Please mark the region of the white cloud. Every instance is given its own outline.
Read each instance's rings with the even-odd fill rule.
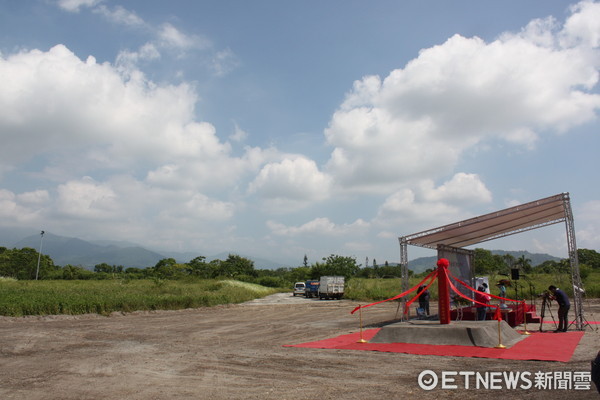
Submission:
[[[182,32],[170,23],[165,23],[159,28],[158,32],[159,42],[164,46],[184,50],[195,48],[200,49],[210,48],[211,44],[208,39],[195,35],[188,35]]]
[[[526,29],[516,34],[505,33],[489,44],[477,37],[467,38],[456,35],[440,45],[425,49],[402,69],[396,69],[383,79],[371,75],[356,82],[344,102],[332,117],[325,134],[328,143],[334,147],[326,169],[343,189],[368,191],[373,190],[392,192],[407,183],[425,178],[436,179],[446,176],[455,167],[466,150],[489,139],[500,139],[532,150],[540,135],[565,132],[570,128],[594,120],[600,107],[600,94],[588,91],[597,85],[599,61],[596,36],[600,31],[597,15],[600,4],[584,2],[573,9],[578,13],[569,18],[562,32],[553,19],[533,21]],[[559,45],[560,41],[570,43],[570,48]]]
[[[0,215],[3,219],[7,218],[8,219],[18,218],[22,214],[17,211],[16,197],[14,193],[8,190],[4,189],[0,189]]]
[[[98,65],[92,57],[83,62],[64,46],[58,45],[46,52],[36,50],[12,55],[5,59],[0,58],[0,74],[7,78],[0,91],[0,106],[4,110],[0,117],[0,128],[12,136],[0,149],[0,164],[4,169],[43,154],[57,154],[53,159],[54,167],[68,164],[67,171],[76,163],[80,172],[95,169],[110,169],[135,165],[158,166],[182,159],[212,161],[229,158],[230,146],[219,141],[211,124],[194,121],[193,110],[197,96],[189,85],[158,85],[145,79],[141,72],[133,69],[129,77],[121,75],[117,69],[106,63]],[[200,181],[205,177],[197,175],[196,180]]]
[[[86,7],[90,8],[102,2],[104,0],[58,0],[57,4],[61,8],[67,11],[72,12],[79,12],[82,7]]]
[[[457,217],[460,213],[460,209],[455,206],[451,206],[442,202],[428,202],[419,195],[418,191],[414,191],[410,189],[404,189],[390,195],[385,201],[378,211],[376,221],[383,227],[410,225],[416,222],[424,226],[433,224],[440,225],[458,219]]]
[[[66,230],[80,231],[82,221],[94,221],[96,235],[117,230],[123,239],[156,240],[160,244],[174,241],[166,235],[175,228],[166,228],[170,221],[189,234],[183,241],[195,242],[206,235],[206,229],[218,235],[232,228],[209,224],[231,220],[238,206],[227,199],[244,195],[247,176],[256,174],[265,162],[283,158],[277,150],[246,147],[240,157],[232,157],[230,144],[219,139],[213,125],[196,120],[193,112],[197,98],[192,86],[158,84],[146,79],[142,72],[131,65],[125,74],[120,67],[108,63],[98,64],[92,56],[83,62],[62,44],[46,52],[37,50],[27,51],[0,58],[0,73],[6,80],[0,88],[0,131],[4,132],[0,155],[0,171],[16,170],[28,162],[39,168],[30,173],[45,182],[45,188],[18,194],[8,191],[2,191],[2,211],[14,224],[24,220],[45,219],[48,225],[58,224]],[[148,238],[151,225],[157,221],[164,222],[165,230]],[[196,232],[200,223],[203,232]]]
[[[321,218],[317,218],[302,225],[298,226],[289,226],[273,221],[267,221],[267,225],[273,234],[280,236],[298,236],[305,235],[328,236],[337,236],[350,235],[362,232],[370,226],[366,221],[359,219],[350,224],[344,224],[340,225],[336,224],[327,218],[323,217]]]
[[[235,142],[243,142],[248,137],[248,133],[243,130],[236,124],[235,123],[234,132],[231,136],[230,134],[230,139]]]
[[[174,207],[161,211],[160,218],[171,224],[178,221],[194,220],[195,221],[201,220],[206,221],[225,221],[232,217],[236,207],[231,203],[212,199],[207,196],[197,192],[195,195],[183,197],[190,199],[181,204],[175,202]]]
[[[578,247],[583,248],[596,249],[600,249],[600,200],[593,200],[585,203],[574,213],[577,242]]]
[[[119,199],[114,191],[108,185],[96,182],[90,177],[85,177],[80,180],[67,182],[58,186],[57,189],[58,196],[57,201],[58,212],[67,218],[90,219],[104,219],[114,216],[115,210],[119,209]]]
[[[143,60],[147,61],[152,60],[160,59],[161,55],[159,51],[153,43],[146,43],[140,47],[138,51],[123,50],[117,55],[116,64],[124,75],[129,76],[130,71],[134,71],[138,63]]]
[[[34,190],[34,191],[22,193],[17,196],[17,199],[24,204],[35,206],[42,206],[50,201],[50,196],[47,190]]]
[[[436,188],[431,180],[425,180],[415,188],[405,188],[390,195],[379,209],[374,222],[377,226],[387,229],[408,224],[421,226],[425,229],[461,220],[470,216],[465,210],[470,207],[489,203],[492,199],[491,193],[476,174],[457,173],[448,181]],[[385,230],[382,235],[387,235]]]
[[[431,202],[441,201],[445,203],[458,204],[463,205],[488,203],[492,201],[492,195],[485,185],[476,174],[457,173],[448,181],[436,188],[431,180],[424,181],[420,187],[424,200]]]
[[[144,20],[138,16],[135,12],[130,11],[126,9],[121,6],[117,6],[112,9],[110,9],[104,5],[100,5],[92,11],[102,15],[112,22],[123,25],[135,27],[138,26],[144,26],[145,24]]]
[[[268,163],[261,170],[249,187],[249,192],[257,194],[268,202],[268,207],[285,208],[295,208],[304,206],[313,202],[325,200],[329,197],[331,180],[326,174],[320,172],[315,162],[303,157],[286,158],[281,161]]]
[[[589,1],[583,1],[570,7],[572,14],[567,20],[565,24],[560,38],[564,46],[575,46],[582,45],[597,48],[600,46],[600,3]]]
[[[240,64],[239,60],[232,50],[227,48],[223,50],[217,51],[212,57],[209,63],[209,67],[213,72],[216,76],[221,77],[226,75],[230,72],[237,68]]]

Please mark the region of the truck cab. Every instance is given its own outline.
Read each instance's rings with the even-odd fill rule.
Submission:
[[[305,284],[305,297],[309,298],[318,297],[319,293],[320,280],[307,280]]]

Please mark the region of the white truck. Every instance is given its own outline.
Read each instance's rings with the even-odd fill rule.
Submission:
[[[319,299],[340,299],[343,297],[344,293],[345,278],[342,276],[323,276],[320,278],[319,293]]]

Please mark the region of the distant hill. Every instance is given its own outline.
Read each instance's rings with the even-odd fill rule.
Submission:
[[[91,269],[96,265],[102,263],[127,267],[145,268],[154,266],[160,260],[166,258],[174,258],[180,263],[186,263],[196,257],[204,255],[207,261],[216,259],[225,260],[231,254],[236,254],[254,261],[254,268],[259,269],[276,269],[282,267],[296,267],[263,258],[245,255],[234,251],[207,256],[199,252],[178,252],[164,251],[156,252],[148,250],[134,243],[123,241],[101,240],[87,241],[76,238],[61,236],[46,232],[43,239],[42,253],[50,256],[56,265],[64,266],[68,264],[81,266]],[[18,248],[29,247],[39,251],[40,241],[40,233],[29,230],[0,229],[0,245],[9,248]],[[531,253],[527,251],[514,251],[492,250],[492,254],[510,254],[517,258],[524,254],[531,262],[532,266],[536,266],[548,260],[560,261],[560,259],[547,254]],[[418,274],[435,266],[437,260],[436,256],[418,258],[408,262],[408,268]],[[27,237],[18,236],[22,233],[26,233]],[[21,239],[15,242],[15,237],[21,237]]]
[[[513,251],[495,250],[491,250],[491,253],[495,255],[500,255],[511,254],[515,259],[524,255],[526,258],[531,260],[531,265],[536,266],[550,260],[555,261],[560,261],[560,258],[541,253],[531,253],[527,251]],[[416,273],[419,273],[436,266],[437,256],[433,256],[429,257],[421,257],[408,262],[408,268]]]
[[[53,260],[55,264],[63,266],[68,264],[73,265],[78,265],[89,268],[93,268],[96,264],[105,263],[112,265],[121,265],[127,267],[145,268],[150,266],[154,266],[157,262],[165,257],[161,254],[150,251],[138,246],[134,247],[121,247],[114,245],[101,245],[75,238],[65,237],[56,235],[49,233],[45,233],[43,238],[42,247],[42,253],[50,256]],[[25,237],[16,243],[12,247],[17,248],[30,247],[39,251],[40,243],[40,234]]]
[[[174,258],[180,263],[185,263],[203,254],[196,252],[156,252],[148,250],[134,243],[106,240],[87,241],[76,238],[60,236],[47,232],[43,236],[42,253],[50,256],[56,265],[64,266],[68,264],[92,269],[96,265],[103,263],[126,267],[145,268],[154,266],[159,261],[166,258]],[[0,230],[0,246],[11,248],[19,248],[29,247],[39,251],[40,243],[40,233],[32,234],[31,230],[27,231],[28,236],[14,242],[14,237],[20,233],[14,231],[8,232]],[[229,254],[236,254],[254,261],[255,269],[275,269],[286,265],[269,260],[248,256],[234,252],[225,252],[210,256],[206,256],[207,261],[218,259],[225,260]]]

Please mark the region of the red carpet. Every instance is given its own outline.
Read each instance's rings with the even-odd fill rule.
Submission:
[[[488,358],[522,360],[535,360],[568,362],[585,332],[581,331],[573,331],[564,333],[540,332],[533,333],[510,348],[502,349],[468,346],[446,345],[436,345],[401,343],[356,343],[360,338],[360,333],[347,334],[324,340],[294,345],[286,345],[286,347],[294,347],[349,350],[362,350],[427,355]],[[379,328],[363,331],[363,338],[368,341],[378,332]]]

